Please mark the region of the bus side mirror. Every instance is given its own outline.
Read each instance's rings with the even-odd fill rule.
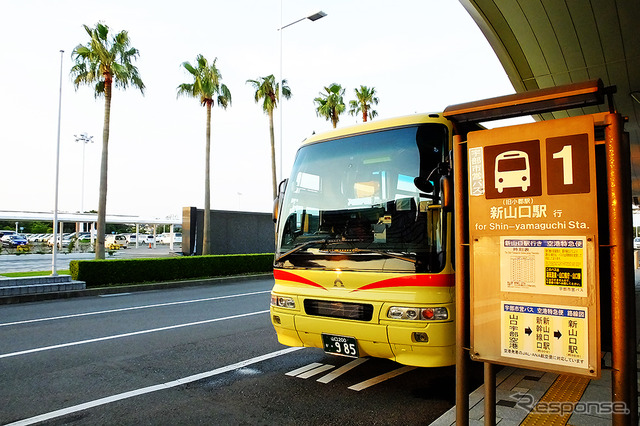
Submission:
[[[283,200],[284,193],[287,187],[288,179],[284,179],[286,180],[281,181],[278,187],[278,192],[276,197],[274,200],[272,218],[273,222],[276,223],[278,219],[280,211],[281,203]]]
[[[274,224],[277,222],[279,213],[279,196],[278,196],[274,199],[273,203],[272,220]]]
[[[434,185],[429,181],[429,179],[421,176],[414,178],[414,184],[421,192],[428,193],[432,193],[434,189]]]

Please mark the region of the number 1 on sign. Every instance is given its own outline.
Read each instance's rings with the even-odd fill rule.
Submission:
[[[573,185],[573,177],[572,154],[572,145],[565,145],[562,150],[553,154],[553,159],[562,159],[563,175],[563,181],[564,185]]]

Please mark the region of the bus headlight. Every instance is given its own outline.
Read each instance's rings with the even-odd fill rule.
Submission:
[[[448,310],[444,307],[430,307],[426,308],[412,307],[403,307],[393,306],[388,310],[387,317],[392,319],[407,320],[425,320],[429,321],[436,320],[448,320]]]
[[[287,308],[291,309],[295,309],[295,301],[292,297],[279,296],[271,294],[271,305],[277,307]]]

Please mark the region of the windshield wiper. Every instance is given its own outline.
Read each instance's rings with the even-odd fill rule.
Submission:
[[[320,244],[325,245],[333,243],[345,242],[341,240],[333,240],[329,238],[319,239],[307,241],[284,253],[275,259],[275,263],[281,261],[285,258],[294,253],[313,245]],[[352,248],[344,251],[350,253],[374,253],[416,264],[417,260],[409,257],[377,249],[366,249]],[[331,250],[337,252],[342,252],[340,249]]]
[[[328,242],[328,238],[323,239],[311,240],[301,244],[286,252],[275,259],[275,262],[278,262],[282,260],[292,254],[309,246],[317,244],[325,244]]]
[[[349,253],[374,253],[409,262],[413,263],[417,263],[417,260],[401,255],[393,253],[375,249],[364,249],[354,248],[349,250]],[[340,250],[335,250],[338,251]]]

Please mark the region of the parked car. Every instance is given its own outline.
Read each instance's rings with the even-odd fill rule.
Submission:
[[[163,244],[169,244],[171,241],[171,234],[169,233],[164,233],[162,234],[161,235],[161,239],[158,241]],[[174,244],[183,242],[182,241],[182,233],[178,232],[175,232],[173,238],[173,242]]]
[[[6,236],[11,235],[16,235],[17,233],[17,232],[10,230],[0,230],[0,239],[1,239]]]
[[[71,237],[76,234],[74,233],[75,234],[68,233],[64,233],[66,234],[59,235],[57,236],[58,242],[57,246],[60,248],[68,247],[71,240]],[[53,247],[54,243],[53,240],[53,236],[51,236],[47,241],[48,246]]]
[[[137,234],[125,234],[125,238],[126,238],[128,244],[135,244],[137,240]]]
[[[141,235],[143,234],[139,235],[139,243],[143,245],[151,244],[155,243],[155,239],[153,235],[149,234],[147,234]]]
[[[125,235],[121,234],[109,234],[111,235],[106,235],[105,240],[105,247],[109,247],[112,245],[118,245],[123,248],[127,248],[127,240]]]
[[[5,247],[13,247],[11,248],[17,247],[21,245],[27,245],[28,241],[26,237],[20,234],[7,234],[2,237],[2,246]]]
[[[634,249],[640,249],[640,237],[635,237],[633,243]]]
[[[41,234],[31,234],[27,236],[27,239],[31,242],[42,242],[45,235],[46,234],[39,233]]]

